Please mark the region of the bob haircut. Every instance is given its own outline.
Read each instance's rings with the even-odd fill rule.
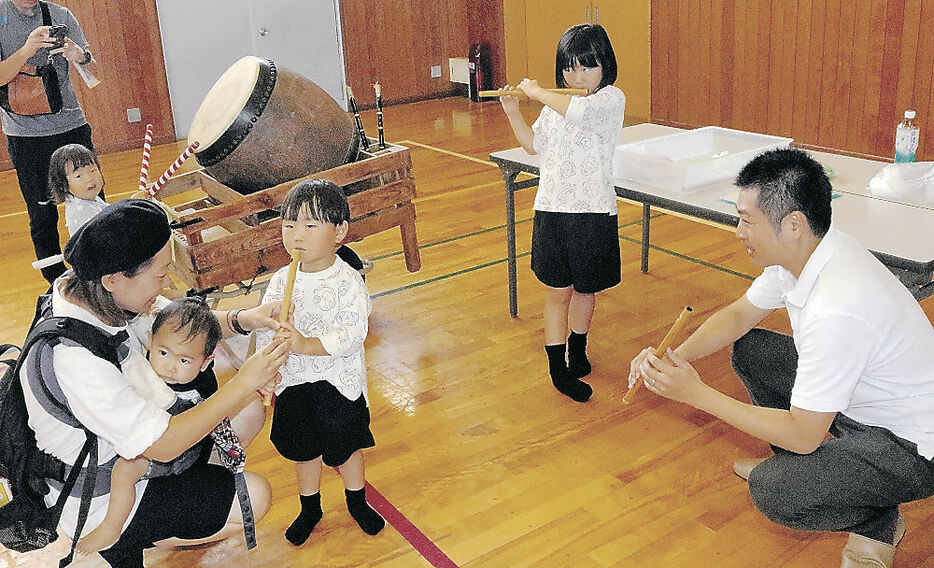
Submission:
[[[289,190],[280,208],[280,213],[283,220],[295,221],[303,209],[307,208],[310,218],[320,222],[325,222],[338,226],[350,220],[350,212],[347,199],[342,189],[331,181],[322,179],[312,179],[298,184]]]
[[[579,24],[568,29],[558,42],[556,53],[555,81],[558,88],[563,88],[567,86],[563,75],[564,71],[571,69],[578,64],[588,67],[602,66],[602,79],[596,90],[615,83],[617,76],[617,60],[608,36],[604,28],[597,24]]]
[[[79,144],[68,144],[57,149],[50,158],[48,184],[54,203],[63,203],[69,194],[69,184],[66,169],[69,164],[72,172],[85,166],[96,165],[100,170],[100,163],[95,152]]]

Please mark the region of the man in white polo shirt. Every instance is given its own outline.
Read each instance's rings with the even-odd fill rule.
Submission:
[[[770,443],[775,453],[769,458],[736,460],[733,470],[748,481],[754,504],[772,521],[800,530],[849,532],[850,537],[843,553],[842,567],[890,567],[906,525],[897,506],[934,495],[934,331],[928,318],[904,286],[855,239],[831,226],[831,186],[821,166],[801,150],[776,150],[759,156],[746,165],[737,178],[739,223],[736,233],[755,263],[766,268],[742,297],[714,314],[664,361],[644,349],[631,363],[629,382],[644,376],[646,386],[655,393],[694,406]],[[689,362],[733,344],[732,362],[753,403],[742,403],[705,385]],[[787,308],[794,337],[752,328],[778,308]]]

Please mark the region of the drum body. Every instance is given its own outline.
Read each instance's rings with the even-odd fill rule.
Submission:
[[[198,161],[212,177],[244,195],[344,164],[356,156],[359,142],[353,119],[329,94],[307,78],[278,66],[269,59],[247,56],[236,62],[218,79],[198,109],[189,132],[189,142],[198,141],[200,146],[195,155]]]

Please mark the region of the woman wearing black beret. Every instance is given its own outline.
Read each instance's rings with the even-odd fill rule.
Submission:
[[[223,417],[233,416],[259,399],[257,393],[272,392],[279,379],[278,368],[287,361],[288,351],[279,341],[253,355],[232,378],[203,403],[174,417],[136,394],[124,379],[118,368],[79,345],[63,343],[52,348],[51,365],[42,365],[42,381],[53,375],[75,419],[98,437],[98,464],[105,464],[117,455],[127,458],[143,457],[168,462],[203,439]],[[147,314],[167,281],[167,271],[171,258],[170,230],[164,212],[151,201],[130,198],[111,205],[76,232],[66,246],[65,259],[73,267],[53,284],[52,315],[81,319],[112,335],[126,337],[117,354],[144,348],[133,324],[139,314]],[[225,468],[200,462],[181,474],[138,483],[136,507],[117,544],[99,554],[113,567],[142,568],[144,547],[171,546],[208,542],[243,533],[243,522],[235,495],[233,476]],[[74,464],[85,439],[84,431],[56,420],[37,400],[28,386],[33,365],[25,365],[21,375],[30,419],[39,447],[68,464]],[[220,313],[218,318],[226,332],[276,326],[278,304],[267,304],[237,312],[235,321]],[[260,519],[270,507],[270,487],[264,478],[247,472],[247,483],[255,517]],[[71,491],[59,524],[69,541],[76,529],[81,491]],[[106,513],[108,494],[93,497],[82,533],[86,534],[95,528]],[[60,492],[52,485],[45,502],[53,505]]]

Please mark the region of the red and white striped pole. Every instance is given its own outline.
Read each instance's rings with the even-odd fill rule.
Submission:
[[[199,147],[199,142],[192,142],[186,149],[152,186],[149,190],[149,194],[153,197],[176,171],[195,151]]]
[[[148,171],[150,158],[153,128],[153,124],[147,124],[146,129],[142,152],[142,161],[139,188],[140,191],[146,191],[146,187],[148,180]]]

